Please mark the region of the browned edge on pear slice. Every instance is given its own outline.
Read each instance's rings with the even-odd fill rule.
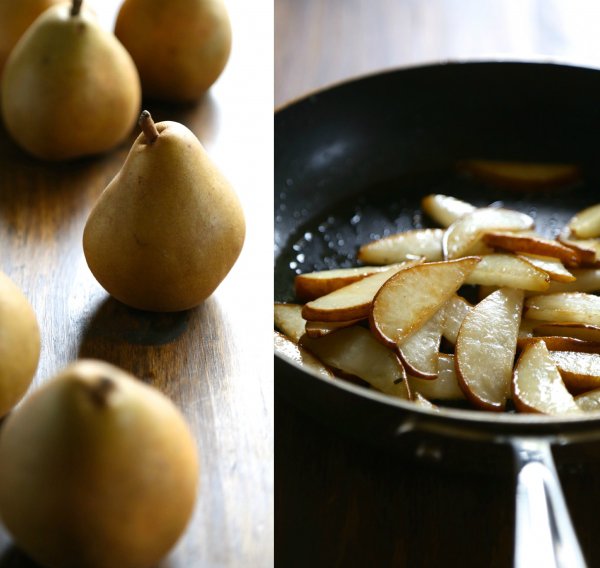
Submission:
[[[462,285],[465,279],[480,261],[480,257],[464,257],[459,259],[421,264],[398,272],[381,287],[375,296],[369,316],[370,326],[375,336],[384,344],[394,349],[427,321]]]

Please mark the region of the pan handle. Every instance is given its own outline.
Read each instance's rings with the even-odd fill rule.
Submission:
[[[535,566],[544,566],[560,568],[585,568],[586,564],[571,521],[560,485],[551,450],[550,442],[544,439],[524,438],[513,438],[512,443],[517,469],[515,552],[514,564],[515,568]]]

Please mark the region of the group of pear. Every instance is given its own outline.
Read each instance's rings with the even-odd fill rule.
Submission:
[[[41,161],[66,161],[108,152],[124,143],[138,123],[141,130],[121,168],[93,205],[82,235],[83,252],[92,274],[114,298],[133,308],[154,311],[179,311],[193,308],[210,296],[232,268],[244,246],[245,222],[241,204],[232,187],[211,160],[194,134],[182,124],[166,121],[155,124],[148,110],[141,112],[141,97],[178,103],[200,98],[224,70],[231,50],[231,27],[223,0],[123,0],[113,33],[97,23],[92,0],[0,0],[0,109],[6,132],[22,150]],[[0,271],[0,416],[8,415],[0,430],[0,518],[18,545],[43,566],[50,568],[149,568],[168,552],[184,531],[195,505],[199,467],[196,444],[182,414],[165,395],[106,362],[77,360],[22,401],[34,377],[40,357],[40,331],[35,312],[21,290]]]

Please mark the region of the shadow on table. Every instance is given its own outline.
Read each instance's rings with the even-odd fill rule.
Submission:
[[[220,343],[220,332],[215,322],[220,320],[219,305],[212,297],[196,308],[182,312],[166,313],[147,312],[130,308],[110,297],[100,303],[83,329],[77,357],[103,360],[122,368],[145,382],[156,385],[167,376],[190,376],[189,369],[202,367],[205,360],[204,354],[211,351],[212,344]]]

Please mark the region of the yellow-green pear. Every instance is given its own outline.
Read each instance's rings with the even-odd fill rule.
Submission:
[[[26,30],[40,14],[50,7],[65,0],[0,0],[0,78],[6,61],[11,51],[19,39]]]
[[[123,142],[133,128],[140,109],[141,91],[138,73],[130,56],[114,35],[100,26],[92,12],[81,6],[81,0],[73,0],[73,4],[59,4],[45,11],[27,30],[13,49],[6,63],[2,84],[2,109],[5,125],[10,134],[22,148],[37,157],[49,160],[65,160],[104,152]]]
[[[231,51],[232,34],[229,16],[223,0],[125,0],[116,19],[115,33],[131,54],[139,70],[144,96],[178,102],[197,99],[216,81],[225,67]]]
[[[100,196],[89,216],[83,233],[83,248],[89,268],[101,285],[115,298],[134,308],[163,312],[182,311],[196,306],[210,296],[232,268],[241,251],[245,236],[245,221],[241,205],[232,187],[211,160],[196,136],[181,123],[166,121],[155,124],[148,112],[144,111],[140,119],[143,131],[135,141],[121,169]]]
[[[10,415],[0,431],[0,517],[17,545],[38,563],[48,568],[151,568],[169,551],[184,531],[195,506],[199,469],[196,444],[181,413],[167,397],[118,368],[100,361],[81,360],[74,363],[33,393]]]
[[[31,383],[38,365],[40,353],[40,332],[36,316],[32,307],[28,300],[17,285],[5,274],[0,271],[0,416],[4,416],[23,397]]]

